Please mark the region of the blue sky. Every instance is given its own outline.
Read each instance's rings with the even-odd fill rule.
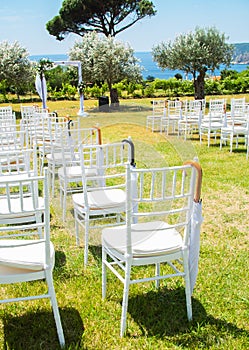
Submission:
[[[167,0],[152,0],[157,10],[157,15],[149,19],[145,19],[139,22],[132,27],[116,37],[119,41],[128,42],[132,46],[135,51],[151,51],[152,47],[163,41],[174,40],[176,35],[194,30],[196,26],[205,27],[215,26],[221,32],[223,32],[228,36],[228,43],[249,42],[249,0],[239,0],[235,1],[223,0],[179,0],[175,1]],[[62,0],[0,0],[0,42],[7,40],[9,42],[19,41],[20,45],[26,48],[30,55],[49,54],[66,54],[73,45],[80,37],[71,35],[61,42],[57,41],[53,36],[49,35],[45,27],[46,23],[56,15],[57,15],[62,4]]]

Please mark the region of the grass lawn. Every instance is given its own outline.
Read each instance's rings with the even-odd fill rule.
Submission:
[[[147,283],[135,285],[130,288],[126,337],[120,339],[119,335],[123,286],[112,273],[108,273],[107,298],[103,301],[101,297],[101,252],[99,234],[90,240],[89,263],[87,268],[83,268],[83,246],[77,247],[75,243],[74,222],[70,206],[71,202],[69,197],[66,223],[62,224],[58,190],[55,198],[51,199],[51,237],[56,249],[56,264],[54,272],[54,282],[66,340],[66,349],[140,349],[249,349],[249,308],[248,263],[249,222],[247,217],[249,206],[249,163],[244,145],[240,144],[238,149],[230,154],[228,145],[219,149],[219,140],[208,148],[206,140],[201,146],[197,135],[186,141],[173,135],[167,136],[146,130],[146,115],[151,113],[150,99],[122,101],[120,111],[98,112],[97,101],[85,101],[85,109],[90,115],[81,118],[81,126],[92,126],[97,124],[101,127],[103,142],[118,141],[131,136],[135,146],[135,158],[136,162],[147,167],[154,166],[177,165],[188,159],[198,158],[203,170],[203,180],[202,193],[204,222],[202,228],[198,279],[192,296],[193,310],[193,322],[189,323],[186,316],[185,296],[182,280],[175,279],[163,281],[159,290],[155,290],[154,283]],[[59,349],[52,311],[47,299],[22,303],[7,304],[0,307],[0,349]],[[43,288],[43,284],[39,282],[17,286],[1,287],[2,299],[6,294],[16,296],[26,293],[36,293]],[[78,103],[74,101],[47,102],[50,110],[57,110],[59,115],[69,115],[75,117],[79,108]],[[13,105],[14,110],[19,110],[19,105]]]

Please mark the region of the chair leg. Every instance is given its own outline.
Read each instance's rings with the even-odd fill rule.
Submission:
[[[230,153],[232,153],[233,147],[233,135],[231,132],[230,137]],[[237,139],[236,141],[236,149],[237,147]]]
[[[52,187],[51,193],[52,197],[54,197],[55,191],[55,168],[53,165],[52,174],[52,185],[51,183]]]
[[[44,158],[43,157],[39,157],[40,161],[40,167],[39,165],[40,170],[40,174],[42,174],[42,171],[44,163]]]
[[[240,147],[239,146],[239,135],[236,135],[236,148]]]
[[[155,274],[157,277],[160,276],[160,263],[156,263],[158,264],[155,264]],[[155,285],[157,289],[160,287],[160,280],[158,279],[156,280],[155,281]]]
[[[249,150],[249,146],[248,137],[247,135],[245,139],[246,149],[246,158],[248,161]]]
[[[208,149],[210,146],[210,136],[211,138],[210,132],[208,132]]]
[[[223,140],[224,136],[221,131],[220,140],[220,149],[221,151],[223,144]]]
[[[188,253],[186,252],[184,252],[183,262],[184,268],[185,277],[184,275],[185,283],[185,293],[186,299],[187,315],[188,321],[191,321],[192,319],[192,305],[191,294],[190,275],[188,259]]]
[[[169,134],[169,130],[170,126],[169,119],[166,124],[167,124],[167,128],[166,133],[167,137]]]
[[[125,273],[125,278],[123,294],[122,311],[121,320],[120,337],[123,337],[126,331],[126,324],[127,314],[128,304],[129,290],[130,282],[131,266],[130,262],[126,262]]]
[[[41,213],[37,213],[36,211],[35,215],[36,219],[35,219],[37,223],[42,223],[42,220]],[[40,239],[44,238],[43,236],[43,232],[41,227],[39,227],[38,230],[38,234],[40,238]]]
[[[76,244],[78,247],[80,243],[79,234],[79,230],[78,215],[76,209],[74,209],[75,226]]]
[[[107,255],[104,247],[102,247],[102,298],[104,299],[106,296],[106,287],[107,279],[106,270],[106,266],[105,262],[107,258]]]
[[[67,183],[65,180],[64,187],[64,188],[62,192],[63,192],[62,195],[63,195],[62,204],[63,218],[63,222],[65,221],[66,217],[67,199]]]
[[[200,139],[200,145],[202,145],[202,133],[201,129],[199,133]]]
[[[52,277],[52,273],[51,271],[47,271],[46,275],[46,279],[48,287],[48,292],[49,294],[52,307],[55,321],[57,330],[58,338],[59,338],[60,346],[63,348],[65,345],[65,340],[60,316],[57,302],[54,288],[53,283]]]
[[[62,209],[63,207],[63,189],[62,188],[63,184],[59,183],[60,188],[59,186],[60,190],[60,205]]]
[[[184,137],[185,142],[187,139],[188,130],[187,129],[187,125],[185,126]]]
[[[86,266],[88,262],[88,253],[89,237],[89,215],[87,212],[85,215],[85,242],[84,259],[84,265]]]

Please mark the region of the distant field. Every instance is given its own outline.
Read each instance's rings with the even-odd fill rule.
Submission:
[[[67,100],[63,101],[47,101],[47,105],[50,112],[57,111],[59,115],[68,115],[73,117],[76,116],[79,110],[79,101],[74,101]],[[128,99],[120,100],[120,104],[121,108],[120,111],[112,111],[111,113],[122,113],[125,109],[125,107],[146,109],[148,113],[151,108],[151,102],[154,98],[144,98],[140,99]],[[90,99],[88,100],[84,100],[84,110],[87,112],[99,113],[100,112],[108,115],[110,113],[106,113],[102,111],[99,111],[98,106],[98,99]],[[248,103],[249,103],[249,94],[243,95],[209,96],[205,97],[208,103],[209,99],[220,98],[227,98],[228,108],[231,98],[239,98],[245,96]],[[0,103],[0,106],[12,105],[14,111],[16,111],[19,115],[20,109],[20,104],[16,103],[12,104],[4,103]],[[23,103],[23,105],[32,105],[32,103]],[[34,103],[40,106],[42,106],[41,103]],[[180,98],[180,100],[185,100],[188,98]],[[163,98],[156,98],[159,99],[165,99]]]

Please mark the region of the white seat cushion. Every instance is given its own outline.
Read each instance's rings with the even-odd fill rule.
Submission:
[[[223,127],[223,123],[216,121],[212,121],[209,125],[209,122],[204,121],[201,123],[201,127],[204,128],[209,128],[209,127],[213,129],[219,129]]]
[[[67,152],[63,154],[62,152],[56,152],[52,154],[52,153],[46,155],[48,161],[51,162],[60,162],[62,163],[66,161],[71,161],[73,159],[74,155],[73,153],[69,152],[69,153]],[[79,159],[77,155],[76,160]]]
[[[25,216],[31,214],[29,213],[34,211],[34,209],[33,202],[31,197],[27,197],[23,199],[23,209],[21,209],[21,202],[19,198],[13,198],[10,200],[11,204],[11,207],[9,211],[8,202],[6,198],[1,198],[0,201],[0,217],[10,216],[14,216],[17,214],[21,216]],[[44,206],[44,200],[42,197],[38,197],[38,207],[41,208]]]
[[[162,115],[150,115],[146,117],[149,119],[161,119],[163,117],[163,113]]]
[[[88,203],[90,208],[95,210],[99,209],[112,208],[123,206],[125,206],[126,200],[126,194],[123,190],[119,189],[106,189],[102,190],[90,191],[88,193]],[[80,207],[84,207],[84,197],[83,193],[78,193],[71,196],[73,197],[73,201],[75,205]]]
[[[69,178],[75,178],[75,177],[79,178],[83,175],[82,174],[81,166],[71,166],[67,167],[66,168],[66,176]],[[90,177],[91,176],[96,176],[97,174],[97,170],[93,168],[85,168],[85,175]],[[64,177],[64,168],[60,168],[58,171],[58,176],[60,177]]]
[[[37,240],[15,240],[0,240],[0,267],[4,266],[21,269],[25,269],[38,271],[46,268],[45,253],[45,242]],[[54,264],[54,248],[52,243],[50,241],[50,264]],[[25,241],[25,243],[30,243],[34,242],[36,244],[22,245]],[[5,246],[13,246],[10,248]]]
[[[154,222],[140,223],[131,225],[132,253],[134,257],[145,257],[157,255],[162,255],[175,252],[181,250],[183,246],[182,237],[178,231],[168,224],[162,221],[152,221]],[[102,244],[112,249],[113,248],[123,254],[126,252],[126,225],[118,226],[109,228],[105,228],[102,232]]]
[[[24,171],[23,172],[15,173],[16,172],[10,173],[12,172],[1,174],[0,179],[0,186],[4,185],[4,187],[6,187],[5,183],[8,181],[14,180],[19,181],[24,180],[35,175],[33,171],[28,171],[30,172]]]
[[[234,127],[230,126],[224,127],[222,129],[223,132],[228,133],[235,133],[240,134],[238,133],[244,134],[248,132],[247,128],[243,127],[244,126],[235,125]]]

